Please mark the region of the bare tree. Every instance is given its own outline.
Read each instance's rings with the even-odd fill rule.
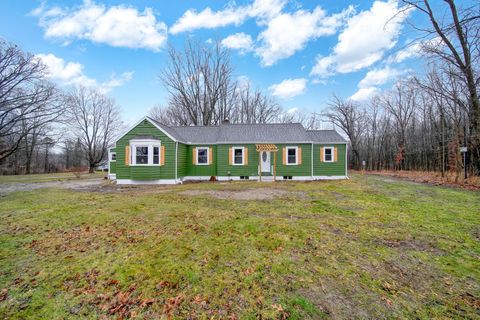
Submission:
[[[89,172],[93,173],[96,166],[105,160],[108,152],[107,149],[113,142],[116,134],[121,125],[119,110],[114,101],[96,90],[83,87],[78,87],[68,94],[66,99],[66,103],[69,109],[70,124],[75,129],[89,165]]]
[[[341,129],[349,138],[353,155],[353,166],[358,169],[360,164],[359,162],[360,158],[359,149],[360,139],[365,127],[364,123],[365,119],[365,112],[357,106],[350,100],[344,100],[335,95],[334,94],[329,103],[329,110],[324,113],[324,116]]]
[[[0,160],[5,159],[19,149],[27,136],[46,124],[57,120],[63,112],[63,107],[59,98],[59,91],[45,79],[45,66],[36,58],[32,55],[24,52],[15,45],[0,41]]]
[[[182,110],[182,113],[186,116],[185,125],[204,125],[215,124],[222,120],[216,114],[224,115],[228,108],[229,96],[233,94],[235,87],[232,78],[232,69],[229,51],[218,42],[213,47],[188,40],[182,53],[173,47],[170,47],[169,54],[169,63],[167,68],[160,74],[160,78],[170,94],[169,106],[174,110]]]
[[[431,0],[401,0],[407,5],[415,8],[427,17],[431,25],[429,28],[417,28],[429,36],[435,36],[442,40],[438,43],[432,43],[424,48],[431,56],[439,59],[455,67],[457,74],[465,83],[468,94],[469,116],[470,146],[472,158],[472,162],[480,171],[480,107],[479,92],[480,78],[478,66],[480,61],[480,14],[479,16],[480,4],[478,1],[471,4],[456,2],[453,0],[442,0],[443,5],[438,6],[438,12],[435,11]]]

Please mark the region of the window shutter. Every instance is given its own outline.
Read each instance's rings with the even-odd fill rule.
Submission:
[[[192,150],[193,152],[192,157],[192,161],[193,165],[196,165],[196,150],[195,146]]]
[[[233,150],[230,146],[228,154],[229,161],[229,165],[232,165],[232,156]]]
[[[160,155],[160,164],[162,167],[165,163],[165,146],[161,146]]]
[[[130,146],[128,145],[126,145],[125,150],[125,165],[128,166],[130,165]]]
[[[324,160],[324,148],[322,147],[320,147],[320,162],[323,162]]]
[[[286,165],[286,147],[283,147],[282,150],[282,164],[285,165]]]
[[[300,147],[298,147],[298,153],[297,158],[298,156],[297,160],[298,158],[298,165],[301,165],[302,163],[302,148]]]
[[[244,165],[248,165],[248,149],[246,146],[244,149]]]
[[[213,162],[213,148],[211,147],[209,147],[209,164],[212,164]]]
[[[337,147],[334,147],[334,162],[337,162],[338,157],[336,156],[338,156],[337,153]]]

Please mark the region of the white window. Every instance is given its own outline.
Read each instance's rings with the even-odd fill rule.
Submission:
[[[196,148],[197,152],[197,162],[196,160],[197,165],[208,165],[209,163],[209,148],[207,147],[198,147]]]
[[[333,154],[333,147],[324,147],[324,162],[333,162],[334,159]]]
[[[244,165],[244,148],[242,147],[234,147],[233,150],[233,164],[236,165]]]
[[[298,147],[287,147],[286,149],[287,165],[297,165],[298,163]]]
[[[115,152],[111,152],[110,155],[110,161],[115,162],[116,160],[116,154]]]
[[[145,166],[155,166],[160,164],[160,141],[156,140],[130,140],[131,147],[132,161],[132,165]]]

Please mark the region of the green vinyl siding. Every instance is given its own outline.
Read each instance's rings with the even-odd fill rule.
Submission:
[[[345,160],[346,152],[346,144],[315,144],[314,147],[313,160],[314,176],[346,176],[346,164]],[[324,162],[320,161],[320,148],[324,147],[337,147],[337,162]]]
[[[216,167],[217,159],[216,152],[217,146],[213,145],[190,145],[186,148],[187,152],[186,160],[187,158],[187,168],[186,172],[187,176],[216,176]],[[197,147],[213,148],[212,153],[213,158],[210,165],[197,165],[193,164],[193,150]]]
[[[116,161],[110,161],[109,164],[110,168],[109,166],[109,173],[111,174],[115,174],[116,172]]]
[[[187,174],[188,161],[187,157],[188,158],[187,154],[188,146],[182,143],[178,143],[178,178],[185,177]]]
[[[277,169],[276,176],[311,176],[311,144],[276,144],[278,149],[277,154]],[[301,147],[302,155],[302,163],[298,165],[289,165],[283,164],[282,152],[284,147]],[[272,165],[273,163],[273,154],[272,156]]]
[[[217,165],[217,172],[218,176],[258,176],[258,152],[256,152],[256,146],[253,144],[222,144],[217,146],[217,156],[218,160]],[[248,165],[229,165],[229,149],[232,147],[241,147],[248,148]]]
[[[155,126],[147,120],[144,120],[120,139],[116,144],[116,152],[117,156],[116,175],[117,179],[146,180],[171,179],[175,179],[175,142],[172,140]],[[130,140],[135,138],[138,136],[150,136],[161,141],[161,145],[165,147],[165,164],[162,166],[141,166],[125,165],[125,147],[130,144]]]

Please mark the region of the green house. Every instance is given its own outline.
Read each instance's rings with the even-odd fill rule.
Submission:
[[[109,178],[116,180],[118,184],[168,184],[181,183],[187,180],[258,180],[263,181],[286,180],[347,179],[347,142],[335,130],[306,130],[300,123],[278,124],[232,124],[226,123],[216,126],[169,127],[159,123],[149,117],[145,117],[131,128],[116,141],[116,145],[109,151]]]

